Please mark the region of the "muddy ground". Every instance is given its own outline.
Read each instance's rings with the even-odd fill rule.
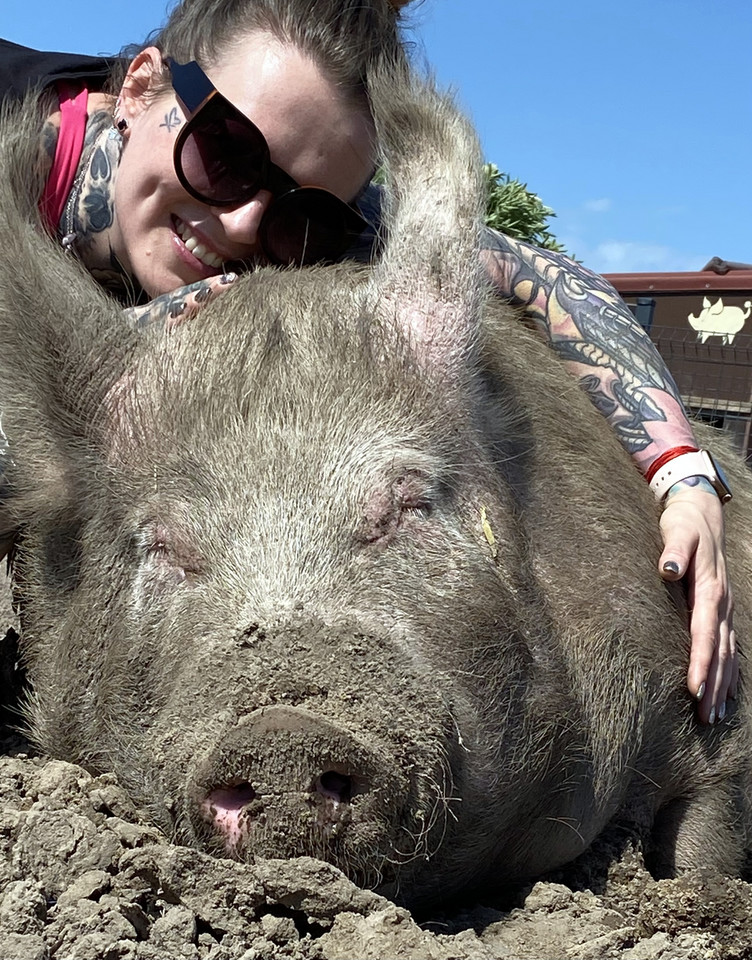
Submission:
[[[337,870],[316,860],[265,861],[244,865],[173,845],[140,817],[112,775],[93,777],[79,767],[34,755],[27,743],[4,727],[0,736],[0,960],[352,960],[607,960],[752,960],[752,884],[700,874],[656,883],[646,870],[637,846],[627,837],[616,838],[596,855],[562,875],[511,893],[504,901],[491,898],[417,922],[408,912],[372,893],[355,887]],[[16,684],[8,637],[0,643],[0,691]]]

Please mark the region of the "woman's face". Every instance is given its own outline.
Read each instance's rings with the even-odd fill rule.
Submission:
[[[149,80],[160,56],[152,47],[134,60],[122,92],[118,116],[127,119],[126,142],[117,175],[115,194],[115,224],[111,235],[114,254],[151,297],[223,272],[223,262],[261,256],[256,231],[273,196],[266,189],[238,207],[211,207],[191,197],[180,185],[173,166],[173,144],[186,118],[171,88],[156,97],[148,91]],[[372,130],[369,120],[339,97],[335,87],[321,74],[317,66],[294,49],[265,34],[255,34],[235,45],[207,74],[220,93],[258,126],[268,142],[272,161],[300,184],[326,188],[348,203],[353,199],[372,171]]]

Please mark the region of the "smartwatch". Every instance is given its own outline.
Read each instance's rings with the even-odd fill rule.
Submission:
[[[685,453],[668,461],[655,473],[649,484],[657,499],[662,500],[672,485],[680,481],[694,476],[706,478],[714,489],[722,503],[726,503],[732,499],[732,494],[728,481],[722,468],[709,451],[702,449],[696,451]]]

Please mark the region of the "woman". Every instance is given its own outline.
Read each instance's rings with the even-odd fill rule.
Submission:
[[[318,254],[336,258],[360,228],[353,201],[374,201],[373,190],[364,190],[375,167],[372,123],[362,79],[379,59],[405,57],[397,30],[397,0],[281,0],[183,0],[153,44],[135,55],[122,82],[115,80],[119,67],[101,60],[35,53],[6,45],[1,51],[7,69],[0,93],[23,92],[30,82],[46,86],[42,99],[48,114],[44,130],[46,187],[39,208],[46,225],[124,305],[135,322],[179,322],[232,282],[236,268],[259,262],[300,262],[306,255],[295,251],[302,217],[307,252],[312,239],[322,242]],[[722,720],[737,679],[732,598],[725,567],[721,505],[712,473],[697,467],[696,444],[671,376],[626,307],[607,283],[564,257],[488,231],[484,257],[499,294],[523,306],[572,369],[643,472],[666,498],[661,523],[665,547],[658,566],[667,580],[687,576],[691,614],[692,650],[687,682],[703,722]],[[213,96],[212,118],[219,117],[214,87],[225,97],[218,126],[207,132],[205,96]],[[361,256],[370,246],[361,239],[348,253]],[[661,481],[662,474],[672,471],[678,482]],[[297,192],[297,184],[318,188]]]

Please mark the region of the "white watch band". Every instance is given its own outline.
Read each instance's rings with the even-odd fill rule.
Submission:
[[[685,453],[669,461],[658,470],[650,482],[650,487],[658,500],[662,500],[672,485],[688,477],[697,476],[705,477],[715,485],[717,474],[709,457],[704,449],[698,451]]]

